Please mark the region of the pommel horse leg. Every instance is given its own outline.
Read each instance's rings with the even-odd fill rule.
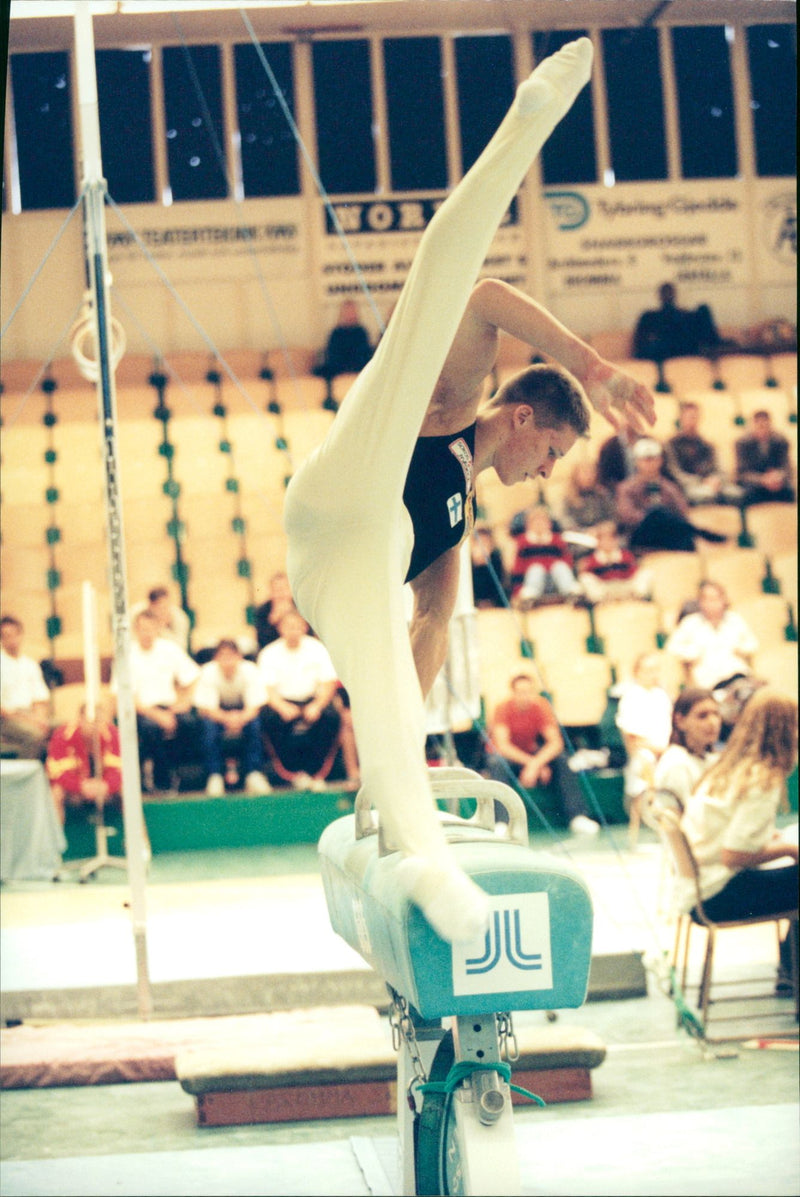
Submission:
[[[332,926],[384,978],[391,993],[394,1045],[401,1049],[398,1062],[398,1123],[403,1194],[497,1194],[506,1197],[520,1191],[509,1082],[508,1043],[514,1039],[510,1011],[576,1008],[585,1000],[591,956],[592,906],[586,885],[573,871],[529,850],[526,813],[517,793],[464,768],[430,770],[432,791],[438,800],[475,799],[475,814],[467,819],[440,812],[440,818],[460,866],[489,897],[490,917],[488,932],[467,944],[450,944],[438,937],[401,883],[401,854],[385,842],[372,813],[357,801],[357,813],[329,824],[319,842],[321,870]],[[509,838],[495,836],[494,801],[503,802],[509,813]]]

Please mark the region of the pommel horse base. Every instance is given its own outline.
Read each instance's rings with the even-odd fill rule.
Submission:
[[[527,816],[520,797],[508,787],[463,768],[434,769],[429,773],[436,799],[476,799],[476,812],[469,820],[445,814],[441,817],[460,866],[490,897],[490,926],[482,942],[450,945],[438,937],[419,909],[403,894],[396,874],[401,855],[386,844],[369,808],[357,798],[355,813],[328,825],[319,842],[321,870],[332,926],[386,981],[392,1000],[392,1027],[398,1055],[398,1122],[402,1194],[518,1194],[521,1190],[513,1123],[509,1062],[515,1058],[512,1011],[578,1008],[585,1001],[591,960],[592,906],[587,887],[573,871],[533,854],[528,846]],[[509,814],[508,838],[495,835],[494,801],[502,802]]]

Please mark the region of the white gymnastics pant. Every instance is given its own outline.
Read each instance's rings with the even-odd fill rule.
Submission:
[[[592,43],[582,38],[545,61],[519,89],[512,107],[481,156],[437,212],[423,236],[399,300],[375,354],[352,386],[324,442],[295,474],[287,491],[284,517],[288,540],[287,568],[296,604],[329,651],[350,698],[363,784],[390,842],[439,866],[453,867],[431,794],[424,757],[425,726],[424,705],[410,645],[403,599],[403,585],[411,551],[412,527],[401,498],[412,453],[437,380],[494,235],[534,156],[590,77]]]

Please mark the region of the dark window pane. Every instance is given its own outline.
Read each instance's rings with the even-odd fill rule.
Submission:
[[[544,145],[541,156],[544,185],[591,183],[597,182],[597,165],[595,143],[593,101],[590,86],[585,86],[570,110],[559,123]],[[567,43],[587,34],[581,30],[551,31],[534,34],[534,59],[537,64]]]
[[[227,195],[221,92],[220,48],[215,45],[195,45],[186,47],[165,47],[163,51],[163,67],[169,182],[174,200],[222,198]]]
[[[244,196],[265,196],[296,195],[300,191],[296,140],[281,103],[256,49],[251,43],[235,45],[234,49],[238,122],[241,138],[241,154]],[[262,46],[263,52],[293,119],[295,120],[292,63],[292,46],[288,43],[270,43]]]
[[[515,90],[511,40],[505,36],[465,36],[455,38],[455,47],[462,167],[463,174],[471,167],[501,122],[511,104]]]
[[[151,128],[151,108],[149,82],[151,50],[98,50],[96,54],[96,70],[103,170],[111,197],[119,203],[151,202],[155,197]]]
[[[737,159],[729,46],[723,26],[693,27],[672,28],[673,52],[679,113],[682,176],[686,178],[704,178],[734,177],[737,172]]]
[[[390,152],[391,185],[394,190],[446,189],[448,183],[444,123],[444,104],[442,86],[441,48],[438,37],[385,39],[383,47],[384,53]]]
[[[319,173],[325,190],[331,194],[375,191],[376,183],[372,121],[371,77],[368,41],[359,39],[313,43],[313,67]]]
[[[11,55],[11,72],[22,209],[39,209],[71,207],[76,198],[72,137],[69,66],[68,55],[64,52],[17,54]]]
[[[657,29],[653,28],[603,30],[602,38],[606,83],[611,161],[616,181],[650,180],[667,178],[667,169],[662,86]]]
[[[796,76],[796,26],[787,24],[749,26],[747,30],[747,43],[751,83],[751,96],[757,172],[759,176],[795,176],[797,168],[796,137],[797,107]]]

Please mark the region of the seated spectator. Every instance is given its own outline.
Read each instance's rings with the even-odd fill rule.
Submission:
[[[561,534],[554,530],[552,517],[544,506],[536,506],[529,510],[526,518],[524,533],[516,538],[516,551],[511,580],[512,596],[522,600],[537,600],[547,592],[565,596],[576,593],[577,586],[571,553]]]
[[[490,743],[486,763],[487,772],[491,778],[509,784],[509,777],[515,777],[523,789],[530,790],[539,785],[555,784],[560,796],[565,820],[574,834],[597,834],[600,825],[589,816],[582,794],[579,780],[568,764],[563,737],[554,712],[549,702],[537,692],[532,678],[526,674],[520,674],[511,679],[509,697],[496,707],[490,726]],[[496,816],[501,823],[508,817],[500,804],[496,804]]]
[[[646,599],[650,597],[651,579],[649,572],[645,567],[640,567],[635,556],[631,550],[622,546],[616,524],[613,520],[605,520],[596,527],[596,548],[580,559],[578,578],[579,587],[590,603],[631,598]]]
[[[360,323],[357,306],[354,300],[344,300],[341,304],[337,323],[330,332],[322,358],[322,362],[313,369],[315,374],[329,381],[341,374],[359,373],[372,357],[373,351],[366,328]]]
[[[196,754],[192,694],[201,667],[175,642],[160,635],[158,622],[149,611],[142,611],[134,618],[130,657],[130,674],[137,720],[140,760],[142,767],[142,788],[147,794],[154,791],[169,792],[176,788],[176,774],[179,766],[192,760]],[[116,690],[116,677],[112,676],[112,691]]]
[[[243,659],[240,649],[233,639],[223,639],[218,643],[212,660],[202,666],[194,693],[194,704],[200,718],[204,762],[207,774],[206,793],[217,797],[224,795],[227,785],[233,787],[239,784],[240,776],[235,764],[238,760],[245,778],[245,790],[251,793],[267,794],[272,789],[264,773],[264,760],[260,726],[260,713],[266,696],[260,671],[254,662]]]
[[[669,743],[672,727],[672,701],[660,683],[660,663],[656,654],[648,653],[640,656],[635,662],[631,680],[623,684],[615,721],[623,737],[628,761],[624,768],[624,805],[629,814],[634,815],[645,791],[653,782],[656,764]]]
[[[263,648],[279,638],[278,625],[282,617],[287,611],[294,610],[295,606],[287,574],[283,570],[273,574],[269,580],[269,598],[255,609],[255,625],[258,648]]]
[[[616,511],[613,494],[599,482],[597,462],[588,458],[576,463],[569,475],[563,499],[562,522],[562,529],[586,532],[607,521],[615,518]]]
[[[49,709],[50,695],[40,666],[35,660],[22,652],[24,628],[22,622],[14,616],[7,615],[0,618],[0,749],[4,755],[25,759],[43,759],[50,730]]]
[[[94,718],[88,717],[86,704],[82,704],[78,720],[56,727],[48,743],[46,765],[54,803],[61,825],[65,823],[66,805],[93,805],[100,813],[109,802],[121,800],[122,777],[119,732],[102,705],[97,705]]]
[[[795,498],[792,469],[789,456],[789,443],[787,438],[773,429],[770,413],[760,409],[752,414],[750,432],[736,441],[736,482],[744,491],[743,504],[750,505],[765,502],[793,502]]]
[[[617,510],[619,526],[627,535],[629,547],[635,549],[656,549],[694,552],[696,536],[717,543],[723,543],[727,537],[699,527],[688,521],[689,505],[678,485],[665,477],[662,472],[663,452],[661,445],[653,438],[641,437],[634,446],[635,474],[619,484],[616,494]]]
[[[666,643],[666,650],[678,658],[684,666],[686,684],[713,691],[721,689],[736,679],[749,676],[752,671],[752,658],[758,647],[757,639],[743,618],[731,609],[725,588],[712,580],[705,580],[699,585],[697,598],[698,610],[685,615],[679,622]]]
[[[718,703],[710,691],[694,687],[687,687],[676,697],[672,712],[672,727],[669,745],[656,762],[653,782],[656,787],[668,790],[675,794],[685,809],[693,792],[706,771],[718,758],[717,748],[722,724]]]
[[[784,798],[786,781],[797,762],[797,702],[765,687],[749,699],[719,759],[706,771],[689,802],[681,824],[699,866],[699,890],[706,915],[716,922],[798,909],[798,847],[796,835],[791,839],[776,829],[776,817]],[[798,926],[796,920],[781,943],[777,989],[790,986],[792,956],[797,961],[798,944],[789,942],[788,934],[797,936]],[[676,879],[675,903],[679,912],[696,914],[695,885],[680,877]]]
[[[340,715],[333,703],[339,683],[329,654],[321,642],[308,634],[308,624],[297,611],[284,613],[279,625],[280,638],[260,651],[257,663],[267,695],[266,704],[262,711],[262,730],[271,767],[277,775],[298,788],[322,789],[334,762],[340,739]]]
[[[618,432],[604,440],[599,449],[596,471],[597,484],[614,497],[620,483],[635,474],[635,461],[633,455],[634,446],[642,435],[630,420],[622,419]]]
[[[158,586],[149,590],[146,604],[142,602],[134,604],[130,610],[132,620],[143,610],[148,611],[156,621],[159,636],[174,642],[185,651],[189,652],[189,641],[191,629],[191,621],[189,615],[179,606],[174,603],[166,587]]]
[[[471,539],[471,563],[473,598],[475,606],[479,608],[504,606],[508,593],[505,568],[500,548],[498,547],[491,526],[475,526]]]
[[[700,408],[696,402],[686,401],[679,404],[678,431],[665,442],[665,460],[669,475],[679,484],[690,505],[723,502],[740,503],[743,493],[742,488],[727,480],[718,467],[716,450],[713,444],[699,434]]]
[[[633,349],[634,357],[659,362],[671,357],[699,355],[710,356],[720,349],[722,342],[709,306],[703,303],[693,310],[678,308],[675,285],[669,282],[661,285],[658,292],[660,305],[658,309],[644,311],[639,318],[634,332]]]

